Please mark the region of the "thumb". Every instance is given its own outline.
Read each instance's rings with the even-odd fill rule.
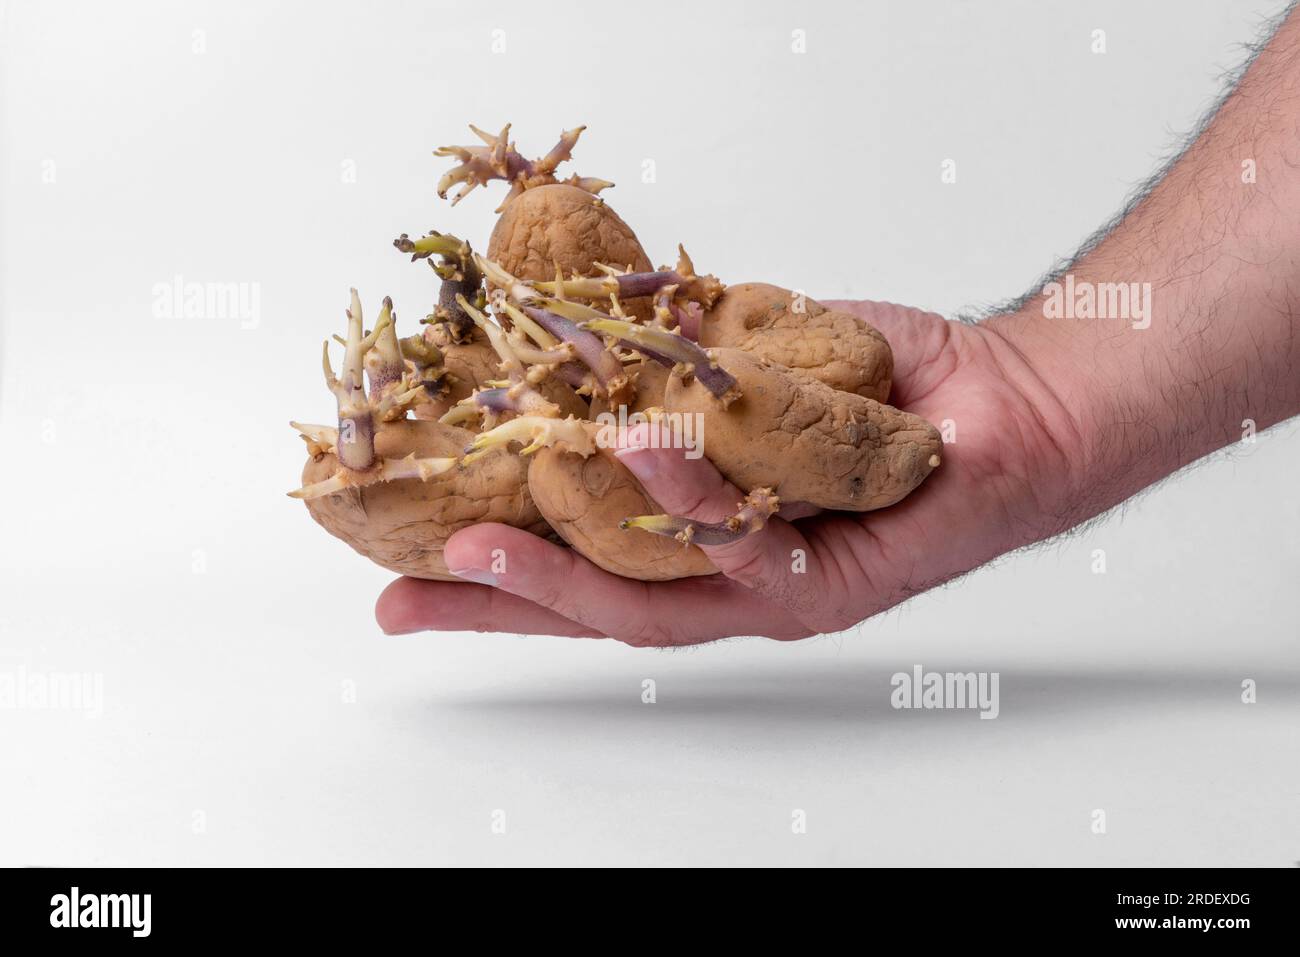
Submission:
[[[674,515],[709,523],[719,522],[734,514],[743,495],[735,486],[726,481],[710,461],[694,450],[681,448],[670,430],[655,424],[638,424],[625,430],[614,454],[634,475],[662,510]]]
[[[837,616],[828,616],[823,591],[817,583],[821,576],[808,543],[794,526],[773,515],[761,529],[735,541],[718,545],[698,544],[723,575],[750,588],[788,610],[815,631],[843,628]],[[719,523],[737,513],[746,494],[726,480],[705,456],[689,457],[685,448],[673,448],[672,434],[654,424],[634,426],[626,430],[615,456],[628,468],[663,511],[675,516],[705,523]]]

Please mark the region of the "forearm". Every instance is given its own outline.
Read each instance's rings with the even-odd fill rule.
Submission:
[[[1200,137],[1155,188],[1047,294],[1036,295],[1014,313],[988,322],[1018,350],[1032,370],[1049,408],[1045,417],[1063,447],[1076,448],[1069,470],[1090,515],[1106,509],[1185,464],[1241,438],[1245,419],[1262,429],[1300,412],[1300,346],[1296,323],[1300,308],[1300,129],[1300,16],[1285,22]]]

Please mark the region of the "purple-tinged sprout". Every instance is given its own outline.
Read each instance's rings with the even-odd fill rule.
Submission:
[[[548,376],[548,368],[526,369],[503,329],[469,304],[462,296],[457,301],[479,328],[484,331],[501,361],[500,366],[508,378],[502,385],[479,391],[473,397],[478,406],[492,413],[511,412],[527,415],[558,417],[560,413],[559,407],[542,396],[533,386]]]
[[[447,390],[447,381],[442,352],[424,334],[417,334],[398,340],[403,356],[414,368],[414,374],[411,379],[413,385],[418,384],[424,391],[424,397],[428,400],[436,400]]]
[[[641,326],[630,320],[623,314],[618,299],[615,295],[611,299],[614,312],[612,316],[602,312],[586,304],[556,299],[545,299],[538,302],[538,306],[573,321],[584,329],[590,322],[614,319],[640,329],[655,328]],[[669,368],[673,367],[681,361],[656,351],[644,344],[633,344],[621,339],[624,345]]]
[[[473,327],[468,318],[457,304],[456,297],[461,295],[476,302],[482,300],[482,276],[469,243],[450,235],[432,231],[426,235],[413,240],[405,232],[392,243],[398,250],[411,255],[412,261],[427,259],[435,255],[442,257],[439,263],[429,262],[441,280],[438,303],[433,313],[426,321],[446,322],[453,341],[464,342]]]
[[[576,314],[582,317],[603,315],[584,305],[542,297],[532,284],[519,280],[497,264],[477,256],[476,261],[488,280],[505,295],[495,300],[500,308],[539,344],[545,346],[543,337],[567,345],[576,357],[591,370],[594,380],[590,385],[590,391],[599,392],[619,402],[631,384],[619,360],[607,350],[600,338],[581,329],[570,315]],[[578,377],[566,364],[557,370],[562,380],[580,389],[587,384],[585,375]],[[578,378],[582,385],[575,383]]]
[[[640,355],[667,368],[671,369],[676,367],[678,363],[668,357],[645,346],[641,345],[633,345],[621,339],[619,341],[629,348],[633,349]]]
[[[364,366],[369,382],[369,392],[372,402],[377,402],[401,386],[407,369],[395,329],[396,318],[391,298],[385,296],[375,330],[376,336],[373,348],[365,355]]]
[[[613,397],[629,384],[621,363],[605,346],[603,341],[568,318],[538,307],[526,305],[521,310],[555,337],[570,344],[575,354],[593,373],[599,385],[609,397]]]
[[[545,175],[552,174],[559,165],[571,158],[572,151],[580,136],[586,127],[583,125],[561,133],[559,140],[545,156],[531,164],[524,163],[530,168],[531,175]]]
[[[375,328],[363,341],[370,344],[363,357],[363,366],[369,382],[369,405],[374,418],[382,422],[391,421],[405,416],[408,407],[424,390],[417,377],[409,373],[395,330],[396,315],[390,297],[385,297]]]
[[[464,311],[458,304],[461,299],[473,298],[476,303],[483,305],[486,301],[481,289],[481,278],[475,276],[472,281],[465,279],[444,279],[439,288],[439,299],[432,315],[434,321],[445,323],[453,342],[460,343],[467,341],[473,325]]]
[[[570,361],[562,364],[555,369],[555,375],[563,382],[575,389],[579,394],[583,394],[584,389],[588,395],[592,390],[593,378],[582,363],[575,361]]]
[[[623,272],[597,264],[606,274],[599,277],[537,282],[533,284],[538,290],[553,296],[574,297],[593,300],[615,295],[625,299],[656,295],[668,287],[676,287],[676,293],[686,300],[699,303],[706,309],[711,308],[726,287],[713,275],[699,276],[695,274],[693,263],[680,244],[678,268],[638,273]]]
[[[687,302],[682,305],[671,303],[669,307],[672,314],[673,321],[681,335],[693,341],[698,341],[703,319],[703,310],[699,304],[692,302]]]
[[[387,299],[374,329],[364,336],[361,304],[357,290],[351,289],[351,307],[347,310],[348,336],[340,340],[346,348],[340,377],[336,377],[330,364],[328,339],[323,345],[322,367],[327,386],[337,397],[339,421],[337,452],[340,463],[347,468],[359,471],[369,468],[374,459],[375,418],[386,419],[396,410],[401,410],[418,392],[403,375],[383,383],[383,387],[367,395],[364,385],[364,375],[367,369],[384,369],[383,360],[378,364],[369,361],[369,355],[385,337],[391,337],[391,346],[396,347],[391,301]]]
[[[581,328],[611,336],[628,347],[656,358],[660,362],[669,361],[675,368],[682,367],[692,375],[726,406],[740,396],[738,385],[733,376],[715,362],[707,352],[694,342],[682,336],[656,327],[640,325],[607,317],[583,322]]]
[[[364,382],[364,357],[386,326],[382,319],[369,335],[363,336],[361,303],[356,289],[351,289],[351,307],[347,310],[348,328],[341,378],[335,376],[329,360],[329,341],[324,342],[322,364],[327,387],[334,393],[338,405],[339,438],[336,455],[344,468],[360,471],[370,468],[374,461],[374,421]]]
[[[541,308],[579,324],[589,320],[609,317],[609,315],[585,303],[556,298],[538,298],[529,302],[529,304]]]
[[[472,400],[479,408],[498,414],[508,412],[517,413],[523,415],[558,419],[560,411],[559,407],[543,397],[532,388],[522,382],[515,385],[478,390],[472,395]]]
[[[508,388],[490,388],[476,391],[472,397],[475,404],[484,409],[495,412],[509,412],[518,411],[516,404],[510,396]]]
[[[562,132],[559,142],[543,157],[531,161],[524,158],[509,140],[509,123],[495,136],[470,125],[470,129],[484,142],[484,146],[447,146],[435,150],[435,156],[450,156],[459,160],[459,164],[447,172],[439,181],[437,191],[440,198],[446,198],[448,189],[457,184],[463,184],[451,201],[453,206],[479,186],[498,179],[511,183],[511,188],[498,213],[514,198],[528,188],[559,182],[554,173],[556,168],[571,157],[572,150],[585,126]],[[594,194],[615,184],[604,180],[573,175],[565,182]]]
[[[553,299],[539,301],[536,306],[574,322],[581,329],[586,328],[587,323],[594,321],[613,319],[627,322],[632,325],[638,325],[634,320],[630,320],[616,308],[613,315],[604,313],[585,304],[564,300]],[[634,348],[638,354],[670,368],[674,367],[677,362],[644,346],[633,346],[623,340],[619,342],[626,348]],[[617,307],[617,298],[612,303]]]
[[[634,528],[675,539],[685,545],[719,546],[734,543],[762,529],[770,516],[776,513],[780,503],[770,488],[758,488],[748,494],[735,515],[719,523],[706,523],[669,515],[653,515],[628,518],[620,522],[620,528],[625,530]]]
[[[386,336],[392,339],[381,348],[396,350],[400,358],[400,346],[392,330],[393,319],[391,301],[387,300],[374,329],[364,336],[361,304],[357,291],[352,288],[343,364],[338,377],[331,368],[328,339],[323,344],[322,367],[327,386],[336,397],[338,408],[338,427],[292,424],[302,435],[313,457],[333,451],[340,466],[331,477],[290,492],[292,498],[313,499],[348,489],[409,478],[427,481],[449,470],[456,462],[456,458],[416,458],[413,453],[402,459],[378,458],[375,451],[376,419],[382,421],[397,413],[404,413],[406,405],[423,392],[421,384],[412,382],[404,375],[388,381],[377,397],[367,396],[364,379],[367,367],[376,368],[376,364],[368,361],[368,353]]]

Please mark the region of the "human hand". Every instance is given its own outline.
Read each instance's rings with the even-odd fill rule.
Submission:
[[[663,582],[638,582],[606,573],[574,551],[502,524],[480,524],[458,531],[445,545],[445,560],[465,584],[401,578],[388,587],[379,599],[375,615],[386,633],[465,630],[614,638],[635,646],[676,646],[747,634],[787,640],[844,629],[1008,551],[1070,525],[1070,475],[1080,456],[1073,419],[996,321],[972,326],[887,302],[827,302],[828,306],[853,313],[883,332],[896,356],[892,404],[923,416],[946,432],[942,464],[919,490],[895,506],[875,512],[800,515],[796,508],[739,542],[705,549],[721,574]],[[645,448],[649,426],[629,428],[620,457],[665,512],[712,523],[733,514],[743,493],[725,481],[706,458],[687,459],[682,449]]]

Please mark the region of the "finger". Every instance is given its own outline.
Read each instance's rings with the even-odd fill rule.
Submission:
[[[606,637],[597,632],[523,598],[485,585],[455,582],[430,581],[404,577],[394,581],[381,594],[376,606],[376,618],[382,630],[391,636],[428,630],[489,632],[576,637]]]
[[[805,637],[810,631],[797,620],[719,575],[656,583],[629,580],[604,571],[574,551],[510,526],[487,523],[464,528],[449,539],[443,552],[453,573],[484,583],[534,603],[592,631],[637,646],[689,645],[742,634],[781,638]]]
[[[840,630],[846,623],[844,612],[849,596],[828,587],[819,560],[799,530],[780,518],[772,517],[763,528],[736,541],[722,545],[700,546],[725,576],[757,592],[762,598],[785,609],[815,632]],[[664,431],[652,442],[655,425],[638,425],[627,429],[616,455],[638,479],[652,498],[669,514],[712,524],[736,514],[745,495],[725,479],[706,457],[688,458],[683,448],[672,448],[671,436]]]
[[[822,509],[805,502],[793,502],[791,503],[782,503],[777,513],[779,517],[787,521],[795,521],[821,514]]]

